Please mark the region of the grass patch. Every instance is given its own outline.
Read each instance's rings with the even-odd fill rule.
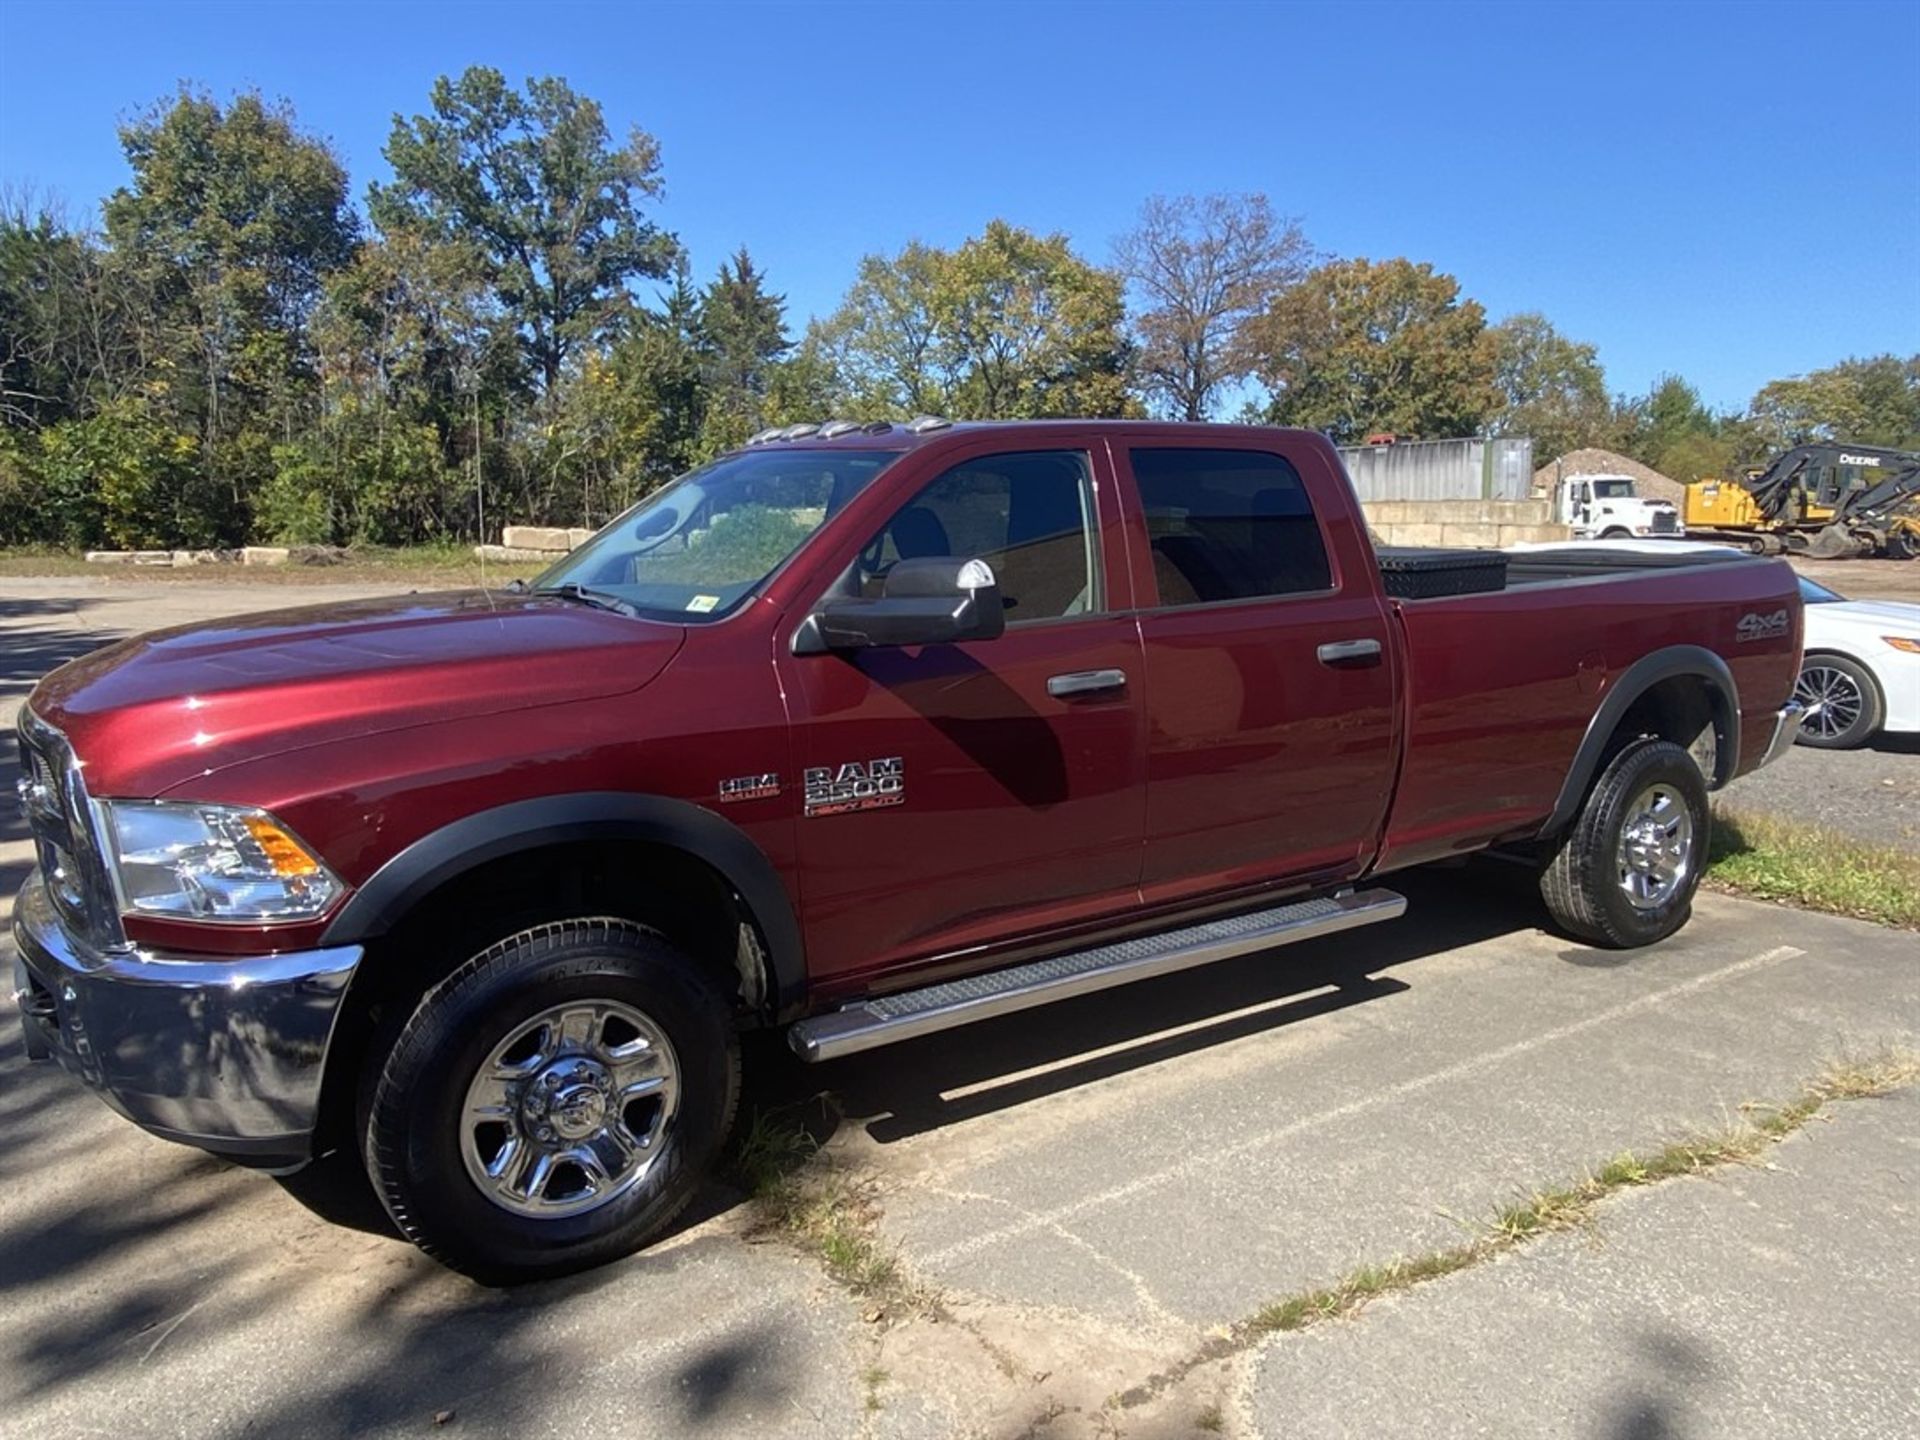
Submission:
[[[854,1294],[873,1301],[883,1310],[916,1306],[922,1299],[909,1283],[896,1256],[874,1234],[879,1209],[870,1187],[845,1174],[824,1154],[803,1126],[786,1114],[755,1113],[737,1139],[729,1168],[736,1181],[749,1193],[760,1229],[777,1233],[819,1257],[833,1278]]]
[[[1716,814],[1706,882],[1715,889],[1903,928],[1920,929],[1920,857],[1891,847],[1867,844],[1831,832],[1770,817],[1722,811]]]
[[[1644,1186],[1752,1160],[1811,1121],[1832,1103],[1882,1096],[1920,1080],[1920,1055],[1891,1051],[1875,1057],[1835,1062],[1785,1104],[1743,1106],[1740,1119],[1724,1130],[1683,1138],[1646,1154],[1623,1151],[1571,1184],[1531,1192],[1499,1206],[1474,1239],[1447,1249],[1355,1269],[1331,1285],[1298,1292],[1259,1311],[1242,1326],[1248,1338],[1300,1330],[1314,1324],[1351,1315],[1374,1299],[1455,1273],[1546,1235],[1588,1223],[1600,1202],[1623,1189]]]

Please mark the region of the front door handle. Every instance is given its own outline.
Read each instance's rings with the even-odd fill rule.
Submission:
[[[1383,647],[1377,639],[1357,639],[1319,645],[1316,658],[1323,664],[1333,666],[1348,663],[1377,663],[1381,656]]]
[[[1099,693],[1123,688],[1126,683],[1125,672],[1119,669],[1103,669],[1061,674],[1050,677],[1047,682],[1048,695],[1057,698],[1062,698]]]

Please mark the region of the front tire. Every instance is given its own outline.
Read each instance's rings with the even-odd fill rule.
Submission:
[[[424,996],[387,1053],[373,1057],[363,1143],[368,1172],[395,1225],[423,1251],[484,1283],[501,1284],[571,1273],[628,1254],[659,1234],[681,1212],[711,1168],[732,1122],[739,1089],[739,1056],[728,1000],[704,969],[651,930],[623,920],[596,917],[540,926],[509,937],[469,960]]]
[[[1873,676],[1857,662],[1836,654],[1816,653],[1805,656],[1794,697],[1808,708],[1796,742],[1813,748],[1850,749],[1864,744],[1882,727],[1885,705]]]
[[[1605,769],[1571,828],[1559,839],[1541,874],[1541,894],[1551,915],[1562,928],[1579,939],[1607,948],[1637,948],[1669,937],[1686,923],[1708,849],[1711,821],[1706,784],[1699,767],[1685,748],[1663,740],[1640,740],[1625,748]]]

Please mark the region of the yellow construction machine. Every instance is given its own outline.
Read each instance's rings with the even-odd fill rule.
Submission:
[[[1688,537],[1739,543],[1758,553],[1802,553],[1821,558],[1860,556],[1910,558],[1920,554],[1920,453],[1874,447],[1818,443],[1795,447],[1739,481],[1702,479],[1686,488],[1683,520]]]

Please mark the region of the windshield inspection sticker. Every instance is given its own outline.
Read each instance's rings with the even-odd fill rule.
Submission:
[[[720,597],[713,595],[696,595],[688,601],[685,608],[688,612],[699,613],[707,613],[712,611],[717,607]]]
[[[804,772],[804,815],[808,817],[828,816],[896,805],[904,802],[904,779],[902,759],[895,757],[862,762],[848,762],[835,767],[807,767]]]

